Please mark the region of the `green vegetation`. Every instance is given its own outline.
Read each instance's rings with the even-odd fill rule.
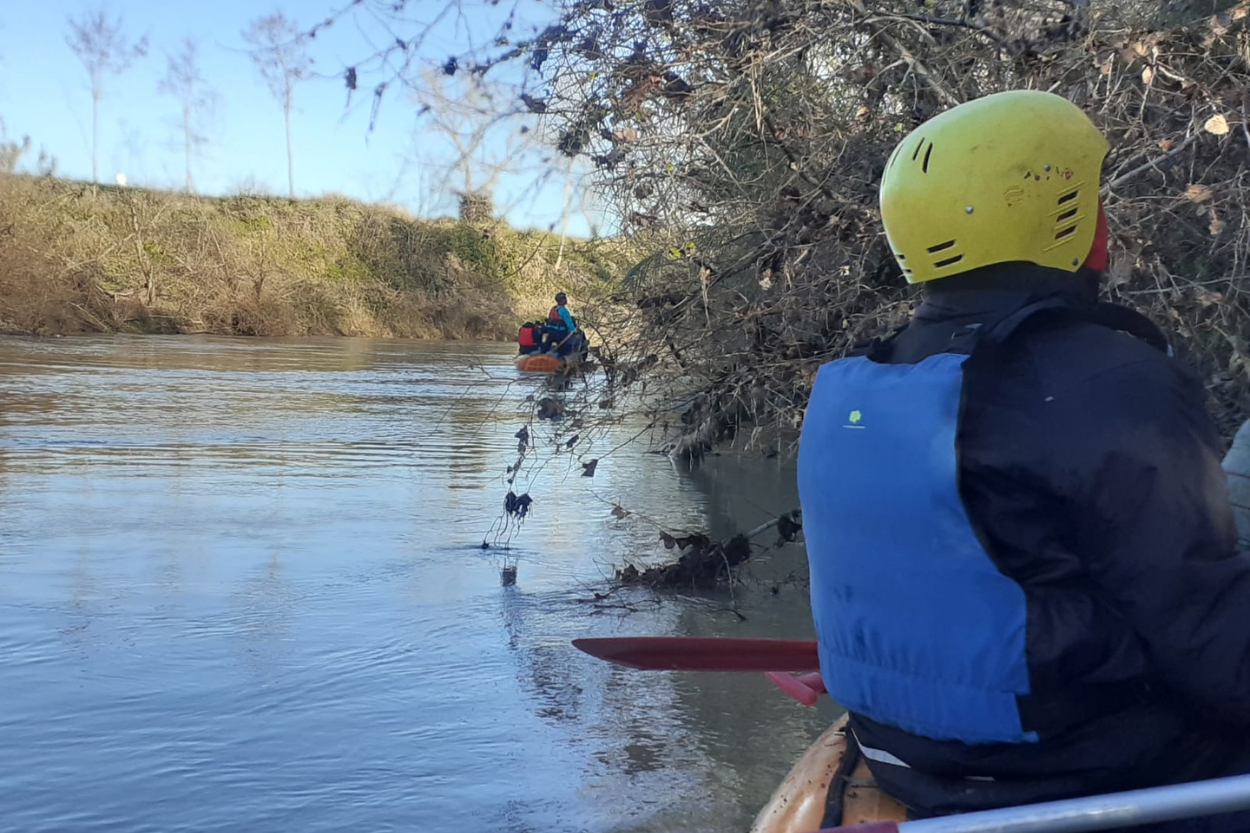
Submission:
[[[565,289],[576,303],[598,296],[616,282],[619,256],[608,241],[565,240],[548,233],[517,231],[496,222],[424,221],[391,206],[363,204],[340,197],[300,200],[245,195],[211,198],[147,190],[96,186],[44,177],[0,175],[0,332],[46,334],[105,331],[291,336],[328,334],[428,338],[511,338],[522,319],[544,315],[556,290]]]

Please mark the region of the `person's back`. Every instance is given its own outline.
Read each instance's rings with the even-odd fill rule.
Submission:
[[[555,296],[556,304],[549,311],[547,322],[547,328],[551,335],[551,348],[556,350],[559,355],[565,356],[576,352],[580,352],[583,346],[575,319],[567,307],[567,297],[564,292],[560,292]]]
[[[800,441],[800,488],[823,677],[832,696],[851,711],[851,727],[880,784],[920,815],[980,809],[1250,771],[1250,560],[1237,555],[1217,442],[1198,384],[1172,361],[1157,329],[1128,309],[1095,304],[1096,277],[1105,265],[1105,227],[1097,201],[1097,175],[1106,144],[1059,103],[1032,92],[990,99],[956,114],[998,140],[999,148],[970,157],[957,145],[962,124],[930,123],[903,141],[883,179],[882,201],[887,233],[908,278],[934,287],[910,326],[883,344],[820,369]],[[1018,140],[1034,157],[1003,161],[1014,140],[996,119],[1019,103],[1049,116],[1030,125],[1035,133],[1074,130],[1075,156],[1051,135]],[[977,177],[951,167],[967,157],[984,159]],[[1027,189],[1013,171],[1037,170]]]
[[[551,308],[548,315],[548,327],[560,329],[567,333],[572,333],[576,328],[576,321],[567,307],[567,295],[563,292],[559,292],[555,297],[556,305]]]
[[[543,333],[544,328],[541,322],[532,321],[523,323],[518,332],[519,354],[528,355],[536,353],[542,349]]]

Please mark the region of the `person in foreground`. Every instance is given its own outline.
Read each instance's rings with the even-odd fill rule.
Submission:
[[[1217,436],[1199,383],[1172,358],[1163,335],[1143,317],[1123,307],[1097,303],[1099,280],[1107,264],[1107,232],[1098,179],[1109,144],[1078,107],[1048,92],[1010,91],[964,103],[923,124],[897,146],[882,176],[880,203],[887,240],[907,280],[925,285],[925,301],[902,331],[819,369],[801,433],[798,477],[811,574],[811,598],[823,678],[831,697],[850,712],[850,729],[879,784],[917,817],[972,811],[1250,772],[1250,558],[1238,554]],[[1224,815],[1168,825],[1169,830],[1250,830],[1250,815]]]

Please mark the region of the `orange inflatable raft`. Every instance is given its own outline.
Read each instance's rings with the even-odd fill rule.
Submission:
[[[530,372],[549,373],[560,371],[568,365],[562,358],[548,353],[532,353],[517,356],[513,362],[519,371]]]

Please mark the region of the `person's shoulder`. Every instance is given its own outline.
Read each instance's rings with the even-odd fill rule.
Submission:
[[[1131,432],[1152,430],[1176,432],[1207,424],[1205,392],[1200,378],[1185,364],[1137,336],[1090,321],[1051,322],[1021,340],[1014,363],[1006,369],[1008,374],[1029,381],[1018,384],[1017,394],[1040,403],[1033,412],[1039,421],[1050,426],[1078,426],[1093,438],[1106,438],[1106,432]]]
[[[1000,361],[988,364],[986,372],[978,372],[970,388],[967,440],[980,448],[1024,446],[1043,449],[1049,465],[1076,472],[1112,453],[1164,454],[1172,437],[1178,445],[1187,437],[1211,444],[1211,425],[1206,410],[1206,395],[1200,380],[1187,367],[1144,339],[1095,322],[1054,320],[1015,335],[1006,346]]]
[[[1057,317],[1040,323],[1019,341],[1019,353],[1034,367],[1051,370],[1048,376],[1060,376],[1073,386],[1100,380],[1120,379],[1148,384],[1163,382],[1173,383],[1181,370],[1179,363],[1158,347],[1135,335],[1096,322],[1077,318]]]

